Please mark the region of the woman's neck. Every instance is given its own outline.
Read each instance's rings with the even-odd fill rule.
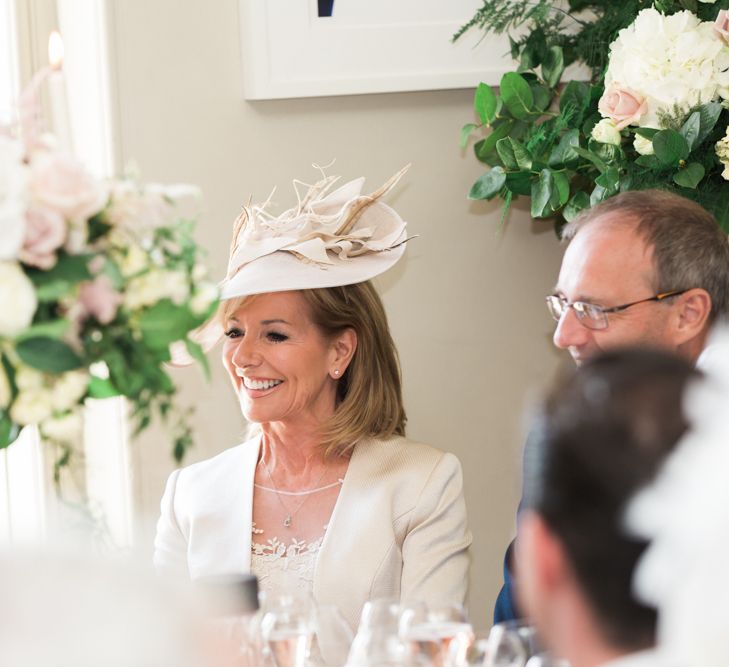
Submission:
[[[318,430],[314,424],[290,424],[278,422],[262,424],[262,441],[260,457],[281,488],[285,488],[290,481],[292,486],[306,486],[307,480],[315,479],[321,474],[323,467],[331,464],[325,461],[320,445]]]

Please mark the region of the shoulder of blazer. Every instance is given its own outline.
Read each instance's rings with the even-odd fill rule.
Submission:
[[[248,441],[223,451],[215,456],[182,468],[179,472],[177,483],[178,497],[181,492],[196,496],[209,490],[217,494],[227,495],[224,493],[244,476],[248,467],[252,466],[257,459],[259,438],[258,435]]]

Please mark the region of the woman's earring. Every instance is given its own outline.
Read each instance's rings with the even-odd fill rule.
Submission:
[[[333,373],[335,377],[339,377],[340,373],[339,369],[335,369],[333,372]]]

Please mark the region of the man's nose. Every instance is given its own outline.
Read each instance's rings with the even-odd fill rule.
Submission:
[[[581,324],[576,315],[573,308],[567,308],[558,322],[553,337],[553,342],[555,346],[561,349],[567,349],[570,347],[578,347],[584,344],[588,339],[590,335],[589,331],[585,326]]]

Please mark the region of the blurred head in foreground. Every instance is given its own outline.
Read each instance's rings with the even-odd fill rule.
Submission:
[[[635,492],[653,479],[661,465],[686,430],[681,401],[686,383],[698,373],[683,359],[656,351],[625,349],[591,359],[552,390],[537,421],[538,440],[525,463],[525,510],[520,516],[517,556],[520,601],[553,651],[569,660],[573,667],[593,666],[653,646],[655,638],[656,611],[635,600],[630,588],[634,568],[647,543],[628,535],[624,525],[624,508]]]

